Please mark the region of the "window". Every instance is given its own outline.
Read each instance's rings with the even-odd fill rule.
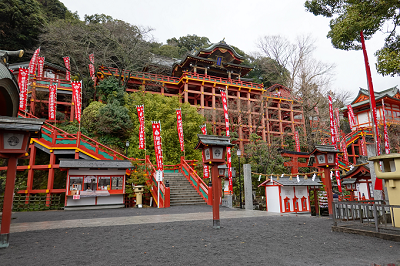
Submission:
[[[69,189],[70,191],[75,190],[82,190],[83,177],[81,176],[72,176],[74,177],[70,177],[70,187]]]
[[[100,190],[110,190],[111,186],[110,188],[110,177],[108,176],[99,176],[98,179],[99,177],[98,188]]]
[[[220,66],[222,62],[222,57],[217,57],[217,65]]]
[[[123,188],[123,176],[114,176],[116,177],[112,177],[112,185],[111,189],[114,190],[122,190]]]

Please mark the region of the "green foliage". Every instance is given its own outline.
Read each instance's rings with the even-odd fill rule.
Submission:
[[[186,49],[181,47],[168,45],[156,44],[158,45],[152,45],[153,47],[151,50],[152,53],[163,56],[171,58],[181,58],[187,51]]]
[[[328,32],[328,36],[331,40],[334,47],[345,50],[357,49],[361,49],[360,40],[360,32],[363,31],[365,38],[369,40],[377,31],[381,30],[385,23],[389,23],[392,28],[389,32],[386,42],[385,47],[377,54],[381,56],[381,62],[378,62],[379,73],[386,75],[391,75],[398,74],[398,64],[397,67],[387,62],[392,62],[391,57],[399,58],[399,49],[398,45],[393,49],[385,50],[394,39],[397,44],[400,38],[396,33],[396,27],[400,25],[400,15],[398,11],[400,7],[400,2],[397,0],[375,1],[353,0],[338,1],[324,0],[312,0],[304,2],[307,10],[315,15],[321,15],[327,17],[337,16],[330,21],[330,26],[331,30]]]
[[[118,101],[115,100],[111,103],[109,103],[99,109],[99,113],[97,125],[97,132],[101,134],[106,134],[118,136],[119,138],[123,138],[128,135],[129,131],[132,127],[132,122],[129,116],[128,111],[126,107],[120,105]]]
[[[206,45],[210,45],[211,44],[208,38],[206,37],[201,37],[194,34],[195,35],[190,35],[188,34],[187,36],[179,37],[178,39],[176,38],[175,37],[167,40],[167,44],[172,46],[176,46],[180,48],[184,48],[185,50],[189,52],[195,49],[197,49]]]
[[[77,13],[73,14],[72,12],[67,9],[63,3],[57,0],[37,0],[41,5],[42,10],[46,16],[47,21],[53,21],[58,19],[67,20],[79,20],[79,18],[77,15]]]
[[[105,105],[106,104],[100,102],[94,101],[89,106],[84,109],[82,113],[81,120],[82,126],[88,130],[90,132],[96,132],[96,130],[98,122],[98,118],[100,114],[100,109],[104,107]]]
[[[256,58],[250,58],[251,61],[250,64],[253,68],[245,78],[250,78],[256,83],[260,83],[264,84],[264,87],[267,88],[275,84],[285,84],[286,80],[290,74],[289,71],[282,66],[278,64],[278,62],[268,57],[260,56]]]
[[[140,161],[134,160],[130,162],[132,163],[132,165],[129,177],[126,182],[126,190],[125,190],[128,197],[132,197],[135,195],[134,190],[134,186],[137,185],[145,185],[144,192],[144,193],[148,193],[150,191],[150,187],[146,185],[146,181],[150,171],[149,167],[147,165],[143,164],[143,161]]]
[[[377,72],[383,75],[383,76],[388,75],[394,76],[395,75],[400,75],[400,36],[396,36],[396,38],[392,38],[386,42],[385,46],[375,54],[377,57]]]
[[[126,95],[126,107],[127,107],[134,126],[129,140],[131,144],[128,151],[129,157],[144,158],[145,152],[138,149],[138,141],[139,123],[136,106],[144,104],[146,144],[147,153],[151,159],[155,163],[154,144],[152,136],[152,125],[151,121],[161,121],[161,128],[162,144],[164,164],[166,165],[179,163],[180,157],[184,155],[180,150],[179,140],[176,123],[176,109],[180,107],[182,111],[183,128],[185,144],[185,154],[187,159],[194,159],[201,160],[201,152],[193,149],[198,141],[197,136],[200,132],[199,126],[204,124],[204,117],[197,113],[197,109],[187,104],[180,105],[178,97],[167,97],[162,95],[139,92]]]
[[[119,101],[123,106],[124,102],[124,97],[125,91],[124,87],[121,86],[119,81],[114,77],[110,77],[103,80],[97,85],[97,89],[99,93],[102,100],[102,101],[109,102],[109,103],[114,101],[115,100]]]
[[[42,31],[43,27],[46,23],[46,17],[38,1],[34,0],[18,1],[20,0],[2,0],[0,3],[0,49],[6,50],[33,49],[37,44],[39,35]]]

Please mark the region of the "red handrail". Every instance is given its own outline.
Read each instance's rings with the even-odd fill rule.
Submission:
[[[155,182],[156,178],[155,179],[156,174],[156,170],[150,160],[150,156],[146,155],[146,164],[150,169],[149,173],[148,174],[148,179],[146,180],[146,184],[152,188],[150,190],[154,200],[159,207],[160,208],[166,208],[170,206],[170,204],[169,187],[166,187],[163,180],[160,183],[160,191],[162,194],[158,197],[158,193],[159,191],[157,186],[157,182]],[[160,202],[158,202],[158,198],[160,199]]]
[[[193,186],[202,198],[208,203],[210,202],[209,200],[211,196],[209,192],[209,188],[208,186],[197,174],[184,158],[182,155],[181,160],[181,165],[180,163],[181,168],[181,171],[180,171]],[[194,179],[195,183],[193,181]],[[205,194],[206,196],[203,195]]]

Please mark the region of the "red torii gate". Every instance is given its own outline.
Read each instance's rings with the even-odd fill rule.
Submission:
[[[287,162],[284,162],[284,166],[292,168],[291,169],[291,174],[297,174],[299,169],[299,167],[308,167],[309,153],[305,152],[299,152],[280,149],[281,150],[277,150],[281,153],[281,156],[287,158],[291,158],[291,160]],[[305,160],[305,162],[299,162],[299,158],[304,158]]]

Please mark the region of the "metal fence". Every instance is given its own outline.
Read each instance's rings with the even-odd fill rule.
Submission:
[[[62,201],[62,195],[58,194],[54,194],[50,196],[42,195],[30,195],[28,199],[23,195],[15,194],[13,202],[13,211],[31,211],[54,210],[59,210],[64,208],[64,204]],[[0,210],[3,210],[3,205],[4,197],[0,195]]]
[[[393,218],[395,217],[394,212],[400,212],[400,205],[389,205],[387,201],[378,200],[370,201],[351,201],[333,202],[333,220],[334,226],[351,224],[356,225],[368,226],[374,228],[376,232],[380,232],[381,229],[393,230],[400,231],[400,221],[397,221]]]

